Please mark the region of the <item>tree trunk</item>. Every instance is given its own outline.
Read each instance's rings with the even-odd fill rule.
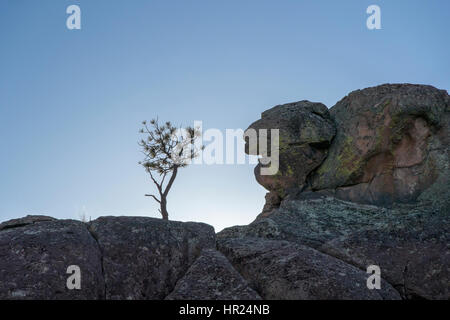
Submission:
[[[160,204],[161,209],[160,210],[162,217],[163,220],[168,220],[167,203],[167,196],[170,190],[177,175],[178,167],[179,166],[174,166],[172,174],[164,192],[160,192],[161,199]]]
[[[160,210],[162,217],[163,220],[168,220],[167,203],[166,198],[164,197],[161,198],[160,206]]]

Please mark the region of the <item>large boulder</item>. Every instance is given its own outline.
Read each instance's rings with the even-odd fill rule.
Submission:
[[[101,255],[98,245],[87,229],[87,225],[79,221],[67,220],[56,220],[50,217],[36,216],[30,216],[9,221],[0,225],[0,299],[104,299],[105,289],[102,272]],[[81,289],[74,289],[70,290],[67,286],[67,280],[72,275],[67,273],[68,267],[74,265],[79,266],[81,273]]]
[[[98,242],[102,253],[106,290],[106,299],[129,299],[136,300],[163,299],[174,289],[177,282],[187,271],[193,262],[199,257],[202,250],[206,248],[215,248],[215,233],[213,227],[205,224],[189,222],[185,223],[144,217],[102,217],[90,223],[90,230]]]
[[[285,241],[267,240],[260,238],[248,238],[234,239],[219,239],[218,246],[219,250],[224,253],[235,267],[249,282],[252,287],[265,299],[311,300],[324,299],[352,299],[359,300],[400,299],[400,295],[387,283],[382,281],[380,290],[372,290],[367,287],[368,274],[355,267],[333,257],[321,253],[311,248]]]
[[[290,194],[300,191],[314,191],[355,202],[388,206],[397,202],[410,203],[416,201],[423,192],[435,185],[444,186],[450,184],[450,97],[446,91],[425,85],[401,84],[386,84],[351,92],[329,110],[323,104],[304,101],[277,106],[262,113],[261,119],[250,125],[246,132],[246,153],[261,155],[261,146],[251,144],[249,129],[279,129],[279,171],[273,175],[261,175],[262,163],[258,164],[255,169],[256,181],[270,191],[263,212],[268,213]],[[270,145],[270,131],[267,139]]]
[[[169,300],[261,300],[261,297],[254,291],[237,271],[233,267],[227,259],[218,251],[209,249],[205,249],[199,257],[190,268],[182,279],[178,281],[174,290],[166,299]]]
[[[435,183],[440,176],[446,176],[445,180],[449,183],[450,105],[450,98],[446,90],[439,90],[431,86],[406,84],[387,84],[365,89],[354,91],[337,103],[330,111],[337,127],[337,133],[329,150],[329,154],[323,163],[313,174],[312,190],[325,190],[339,198],[357,202],[384,205],[390,205],[395,202],[411,202],[416,200],[420,194]]]
[[[335,125],[331,118],[327,107],[321,103],[315,103],[307,101],[298,102],[276,106],[262,113],[261,119],[253,123],[246,131],[246,135],[251,137],[250,130],[256,130],[259,142],[259,134],[261,129],[267,130],[267,150],[271,151],[271,129],[279,129],[279,171],[273,175],[261,175],[261,162],[255,169],[255,175],[258,182],[268,190],[282,198],[290,188],[302,188],[306,185],[306,181],[309,174],[322,163],[326,156],[328,147],[335,134]],[[262,154],[260,145],[251,145],[252,139],[246,138],[246,152],[253,155]]]

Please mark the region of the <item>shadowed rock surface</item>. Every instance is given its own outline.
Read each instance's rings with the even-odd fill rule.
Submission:
[[[308,246],[335,257],[364,270],[370,265],[374,264],[380,266],[383,277],[401,293],[404,298],[413,298],[446,299],[450,298],[449,288],[450,276],[449,270],[450,264],[450,236],[448,211],[440,211],[430,204],[414,205],[398,205],[393,208],[386,208],[352,203],[329,197],[320,197],[315,199],[301,200],[284,200],[279,208],[257,219],[248,226],[238,226],[225,229],[218,234],[218,240],[254,237],[268,239],[286,240],[291,242]]]
[[[143,217],[102,217],[90,223],[90,230],[98,242],[102,253],[107,299],[164,299],[174,288],[178,280],[185,274],[189,267],[196,259],[204,248],[215,248],[215,235],[214,230],[211,226],[200,223],[186,223]]]
[[[141,217],[102,217],[88,224],[71,220],[59,220],[43,216],[28,216],[2,223],[0,231],[0,299],[163,299],[174,289],[175,285],[201,253],[204,248],[215,248],[215,235],[213,227],[200,223],[186,223]],[[81,290],[68,290],[67,280],[71,274],[67,274],[67,268],[72,265],[79,266],[81,271]]]
[[[366,273],[333,257],[323,254],[309,247],[298,245],[285,241],[266,240],[259,238],[243,238],[235,239],[219,240],[218,244],[219,248],[228,258],[232,263],[249,282],[252,287],[265,299],[313,300],[322,299],[362,299],[367,300],[378,299],[400,299],[400,295],[386,282],[382,282],[381,290],[369,290],[366,285],[367,277]]]
[[[1,225],[9,227],[0,231],[0,299],[104,299],[104,284],[101,263],[101,254],[97,244],[90,234],[85,224],[77,221],[69,220],[59,220],[29,216],[23,219],[17,219]],[[66,283],[68,278],[67,269],[70,265],[76,265],[80,267],[82,272],[81,279],[82,290],[67,290]]]
[[[418,232],[402,229],[389,231],[372,230],[364,232],[359,232],[330,241],[323,246],[321,250],[351,264],[362,268],[374,264],[382,266],[383,276],[401,293],[404,298],[411,299],[421,298],[432,299],[449,299],[450,295],[449,283],[450,279],[450,239],[448,231],[443,232],[443,228],[426,228],[423,232]]]
[[[256,293],[233,267],[227,259],[218,251],[209,249],[203,251],[201,255],[190,268],[186,274],[177,284],[174,290],[166,299],[171,300],[261,300],[261,297]]]

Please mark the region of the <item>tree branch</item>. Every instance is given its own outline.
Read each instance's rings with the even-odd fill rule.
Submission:
[[[157,187],[160,194],[161,196],[162,194],[162,188],[161,186],[154,178],[150,170],[148,170],[148,172],[152,180]]]
[[[145,194],[145,196],[152,197],[159,203],[161,203],[161,201],[155,196],[151,194]]]

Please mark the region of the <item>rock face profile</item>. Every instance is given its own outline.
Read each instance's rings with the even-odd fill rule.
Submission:
[[[388,84],[352,92],[329,110],[323,104],[304,101],[277,106],[263,113],[261,118],[247,129],[279,129],[280,163],[278,174],[270,176],[260,175],[261,164],[255,168],[256,181],[268,190],[262,213],[250,225],[229,227],[216,234],[211,226],[202,223],[169,221],[143,217],[102,217],[88,223],[70,220],[59,220],[44,216],[29,216],[0,223],[0,299],[124,299],[143,300],[154,299],[181,300],[340,299],[372,300],[423,299],[450,299],[450,197],[449,152],[450,98],[446,91],[423,85]],[[68,267],[74,265],[81,269],[81,288],[73,290],[67,287]],[[379,267],[380,287],[369,286],[368,266]],[[259,154],[261,149],[247,145],[246,153]]]
[[[279,152],[280,164],[278,173],[275,175],[260,175],[261,163],[255,169],[255,174],[257,181],[267,189],[271,191],[274,197],[284,197],[290,188],[301,188],[305,186],[308,175],[322,163],[328,154],[328,147],[336,132],[335,125],[326,106],[320,103],[314,103],[307,101],[302,101],[298,102],[277,106],[262,113],[261,119],[253,123],[246,131],[253,128],[257,133],[261,129],[266,129],[269,133],[271,129],[279,129]],[[247,142],[246,147],[247,153],[254,154],[258,154],[259,148],[256,150],[251,150]],[[267,149],[270,150],[270,139],[268,139],[268,145]]]

